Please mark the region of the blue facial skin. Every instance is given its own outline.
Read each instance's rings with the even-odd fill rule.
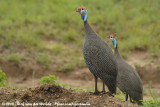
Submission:
[[[117,38],[111,38],[113,46],[115,47],[113,48],[117,48],[118,41]]]
[[[85,23],[87,21],[88,13],[87,15],[87,10],[85,10],[82,8],[80,12],[81,14],[81,19],[84,20]]]

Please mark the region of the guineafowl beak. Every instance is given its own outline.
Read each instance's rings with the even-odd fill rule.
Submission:
[[[106,38],[110,39],[111,35],[110,35]]]
[[[80,12],[81,10],[81,8],[77,8],[76,12]]]

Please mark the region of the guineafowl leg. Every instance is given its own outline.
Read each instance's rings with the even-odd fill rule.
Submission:
[[[99,92],[97,88],[97,81],[98,77],[96,76],[94,76],[95,80],[95,90],[94,94],[98,94]]]
[[[102,93],[106,93],[105,88],[105,83],[103,81],[103,88]]]
[[[126,102],[128,99],[128,94],[126,94]]]
[[[130,98],[130,102],[133,103],[131,96]]]

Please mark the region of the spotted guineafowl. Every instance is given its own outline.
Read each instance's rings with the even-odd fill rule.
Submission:
[[[140,105],[142,105],[143,97],[143,88],[141,80],[138,74],[135,69],[126,62],[121,56],[118,50],[118,41],[116,35],[117,34],[112,34],[107,37],[110,38],[110,41],[111,39],[114,47],[114,54],[116,58],[118,65],[118,69],[117,82],[117,86],[122,92],[126,94],[126,102],[128,99],[128,94],[130,97],[130,99],[131,103],[133,99],[135,101]]]
[[[109,90],[112,94],[115,93],[116,93],[116,81],[118,69],[118,66],[116,60],[112,51],[108,44],[98,35],[96,33],[91,27],[88,23],[87,20],[87,15],[88,17],[87,11],[85,7],[81,7],[76,10],[79,12],[80,12],[82,20],[84,21],[85,35],[86,33],[85,40],[83,46],[83,53],[85,61],[90,71],[94,76],[95,82],[95,93],[98,93],[97,85],[97,81],[98,77],[106,84]],[[105,91],[104,88],[104,84],[103,87],[103,91]]]

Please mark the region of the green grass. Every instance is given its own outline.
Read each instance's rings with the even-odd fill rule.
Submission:
[[[55,85],[62,86],[62,85],[59,81],[57,77],[53,75],[48,75],[50,76],[45,76],[41,78],[40,82],[42,85],[45,84],[50,84]]]
[[[149,85],[149,93],[152,98],[152,99],[147,100],[143,102],[144,106],[145,107],[159,107],[160,105],[160,100],[158,100],[159,96],[159,95],[156,90],[152,89],[152,83],[150,80]]]
[[[160,105],[160,100],[159,100],[156,98],[152,96],[152,99],[146,100],[143,101],[143,107],[159,107]],[[116,98],[118,98],[122,100],[123,101],[125,101],[125,94],[124,94],[119,90],[117,90],[117,93]],[[129,102],[130,102],[129,98],[128,101]],[[136,102],[135,101],[135,103],[136,103]]]
[[[143,102],[144,106],[142,107],[159,107],[160,105],[160,100],[155,99],[157,100],[151,100],[153,99],[146,101]]]
[[[50,76],[46,76],[42,77],[40,81],[41,85],[48,84],[50,84],[60,86],[66,89],[70,89],[79,91],[83,91],[85,90],[80,87],[74,88],[76,87],[72,87],[68,85],[63,84],[60,82],[59,81],[59,80],[56,76],[52,75],[48,75]]]
[[[0,87],[4,87],[7,86],[8,80],[6,75],[0,68]]]
[[[36,57],[37,62],[41,64],[42,64],[48,68],[50,65],[50,59],[48,55],[44,53],[40,53],[42,54],[38,54]]]
[[[119,1],[117,0],[102,0],[98,1],[94,0],[68,0],[70,1],[62,0],[61,1],[55,0],[13,0],[15,1],[7,0],[0,0],[0,38],[1,46],[0,46],[3,50],[1,54],[6,58],[10,57],[10,53],[15,53],[19,52],[23,53],[22,59],[27,59],[28,57],[33,60],[37,61],[38,64],[42,64],[45,66],[54,65],[53,69],[57,71],[67,71],[72,70],[77,67],[85,67],[82,52],[82,46],[84,38],[84,33],[83,22],[81,19],[79,14],[75,12],[75,9],[83,5],[88,9],[88,20],[90,24],[97,33],[105,39],[107,39],[106,35],[116,32],[118,37],[119,49],[122,55],[126,57],[133,51],[138,49],[139,50],[146,51],[155,55],[159,57],[160,47],[159,40],[160,42],[160,20],[159,22],[160,16],[159,6],[160,0],[154,0],[154,2],[150,0]],[[20,58],[17,56],[12,56],[16,58],[8,58],[13,61],[19,62]],[[111,46],[111,41],[107,40]]]
[[[74,70],[74,68],[72,64],[67,64],[62,66],[57,70],[60,72],[65,72]]]
[[[143,102],[143,107],[159,107],[160,105],[160,100],[158,100],[159,96],[159,95],[156,90],[152,89],[151,86],[152,88],[152,84],[150,81],[150,88],[149,89],[143,88],[143,96],[148,96],[149,97],[150,95],[151,99],[145,100]],[[125,101],[125,94],[123,92],[118,89],[117,90],[117,95],[114,97],[121,99],[123,101]],[[129,98],[128,101],[129,102],[130,102]]]
[[[118,89],[117,90],[117,96],[116,97],[122,100],[125,100],[125,94],[123,94],[123,92]]]
[[[15,62],[18,64],[22,63],[21,62],[21,57],[19,53],[13,53],[8,56],[8,61]]]
[[[160,105],[160,100],[147,100],[149,101],[145,101],[143,102],[144,106],[142,107],[159,107]]]
[[[159,107],[160,105],[160,100],[158,100],[159,96],[157,92],[157,91],[154,90],[150,88],[149,91],[149,93],[151,97],[152,98],[148,100],[144,100],[143,105],[144,103],[144,107]]]

